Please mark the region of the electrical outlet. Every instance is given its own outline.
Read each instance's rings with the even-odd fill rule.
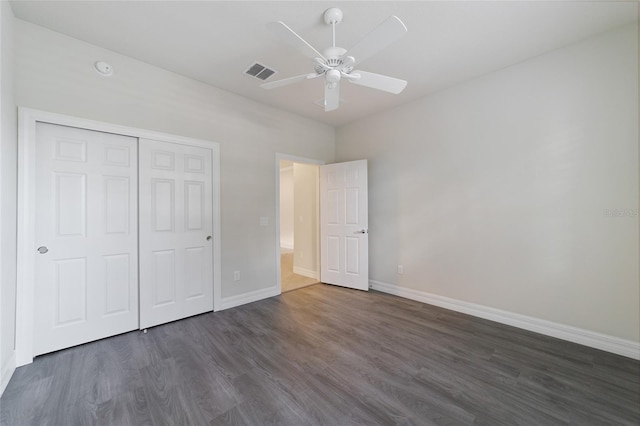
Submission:
[[[240,279],[240,271],[234,271],[233,278],[234,281],[239,281]]]
[[[397,272],[399,275],[403,275],[404,273],[404,266],[402,265],[397,265]]]

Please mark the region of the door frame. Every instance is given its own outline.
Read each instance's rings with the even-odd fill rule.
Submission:
[[[34,356],[33,342],[34,338],[34,304],[35,230],[35,167],[36,123],[41,122],[133,137],[151,139],[165,142],[195,146],[211,149],[213,158],[212,162],[213,216],[213,283],[214,311],[222,310],[221,273],[221,234],[220,211],[220,147],[219,143],[97,121],[22,107],[18,107],[18,189],[17,212],[17,276],[16,309],[16,339],[15,343],[16,367],[32,363]]]
[[[326,161],[278,153],[276,153],[275,160],[275,178],[276,182],[275,187],[275,236],[276,254],[275,258],[276,262],[276,294],[282,294],[281,283],[281,261],[280,238],[280,160],[290,161],[296,163],[300,163],[320,166],[326,164]],[[320,251],[318,246],[318,266],[320,266]],[[318,193],[318,209],[319,207],[319,191]],[[320,275],[320,269],[317,274]]]

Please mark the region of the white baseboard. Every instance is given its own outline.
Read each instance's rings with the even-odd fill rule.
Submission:
[[[371,280],[369,285],[372,289],[444,308],[497,322],[580,344],[635,359],[640,359],[640,343],[575,327],[523,315],[490,307],[441,296],[413,289]]]
[[[271,288],[261,289],[238,295],[234,296],[227,297],[222,299],[221,305],[221,310],[227,309],[242,305],[260,300],[279,295],[278,288],[276,287],[269,287]]]
[[[8,384],[16,368],[16,363],[15,350],[11,354],[10,358],[6,361],[2,367],[0,375],[0,396],[2,395]]]
[[[294,266],[293,269],[293,273],[307,277],[317,279],[319,279],[318,272],[316,271],[311,270]]]

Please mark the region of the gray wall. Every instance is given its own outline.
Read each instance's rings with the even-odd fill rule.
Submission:
[[[222,290],[223,298],[265,288],[276,286],[275,184],[274,165],[276,152],[332,162],[334,158],[334,131],[332,127],[260,104],[230,93],[22,21],[15,20],[15,96],[18,105],[74,116],[213,141],[221,144],[221,196]],[[100,77],[91,65],[97,60],[108,61],[114,68],[114,75],[109,78]],[[259,226],[260,216],[269,217],[269,227]],[[233,282],[233,270],[241,270],[241,281]]]
[[[534,317],[634,341],[640,341],[638,249],[638,26],[630,26],[597,36],[442,91],[412,103],[336,129],[336,160],[369,159],[370,279],[401,287]],[[606,215],[611,210],[625,210],[620,218]],[[397,275],[397,263],[404,266],[404,275]]]
[[[280,163],[280,246],[291,249],[294,247],[294,192],[293,169],[293,163],[281,160]]]

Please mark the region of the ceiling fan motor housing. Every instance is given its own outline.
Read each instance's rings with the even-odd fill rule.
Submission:
[[[350,73],[353,69],[354,58],[350,56],[344,57],[342,56],[346,53],[346,49],[339,47],[328,47],[323,53],[323,54],[327,61],[322,61],[326,66],[333,68],[338,68],[341,72]],[[328,70],[326,68],[319,64],[316,64],[314,68],[316,73],[320,74]],[[317,61],[321,61],[318,58]]]
[[[334,66],[332,62],[333,62],[338,65],[338,62],[346,52],[346,49],[339,47],[328,47],[323,53],[328,62],[328,65]]]

